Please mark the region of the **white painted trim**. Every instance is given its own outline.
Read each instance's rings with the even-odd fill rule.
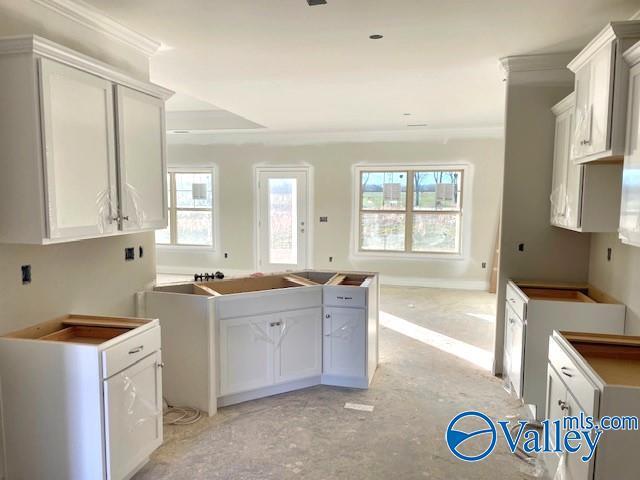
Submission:
[[[429,288],[469,290],[488,291],[489,287],[489,281],[477,280],[471,280],[448,278],[410,277],[388,275],[380,274],[380,281],[381,285],[390,286],[422,287]]]
[[[321,376],[317,375],[308,378],[264,387],[254,390],[218,397],[217,402],[218,407],[223,407],[239,403],[266,397],[310,387],[321,384]]]
[[[175,145],[185,144],[190,145],[211,145],[215,144],[230,145],[257,144],[280,145],[314,145],[332,143],[361,143],[384,142],[418,142],[427,141],[445,143],[453,139],[476,139],[481,138],[502,139],[504,135],[504,127],[500,125],[472,128],[452,128],[446,129],[416,128],[399,130],[371,131],[281,131],[265,129],[247,129],[240,131],[228,130],[202,131],[185,134],[167,133],[168,144]]]
[[[623,53],[623,57],[629,67],[633,67],[640,62],[640,41],[639,41],[628,49]]]
[[[632,20],[630,21],[611,22],[600,31],[567,66],[571,71],[576,72],[586,63],[592,58],[594,54],[607,44],[612,42],[619,38],[627,38],[640,37],[640,20]]]
[[[551,107],[551,111],[557,116],[575,106],[575,92],[572,92],[566,97],[561,100],[553,106]]]
[[[630,20],[640,20],[640,10],[639,10],[633,14],[629,19]]]
[[[570,52],[564,53],[533,55],[524,55],[504,57],[499,60],[499,64],[504,74],[506,81],[511,84],[555,85],[567,85],[573,83],[573,73],[565,67],[569,61],[574,57],[575,53]]]
[[[314,171],[313,166],[309,164],[297,165],[270,165],[258,164],[253,166],[253,174],[254,178],[253,187],[254,205],[253,220],[253,247],[254,257],[253,261],[256,271],[261,271],[259,263],[260,253],[260,248],[258,222],[260,218],[260,198],[258,185],[260,173],[265,172],[273,173],[280,172],[290,172],[305,173],[307,180],[307,202],[306,209],[307,213],[305,223],[307,227],[306,232],[306,252],[305,265],[299,268],[305,269],[309,269],[313,268],[314,230],[314,176]]]
[[[36,3],[69,19],[93,31],[107,35],[140,52],[148,57],[150,57],[158,51],[161,45],[160,43],[125,26],[106,15],[97,9],[80,0],[31,0]]]
[[[25,35],[21,36],[7,37],[0,38],[0,55],[7,54],[32,54],[59,62],[113,82],[164,100],[172,96],[174,92],[158,85],[131,77],[126,73],[98,60],[36,35]]]

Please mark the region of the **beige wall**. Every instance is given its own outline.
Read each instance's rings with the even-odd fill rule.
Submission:
[[[502,139],[460,139],[401,142],[333,143],[298,145],[275,145],[255,144],[233,145],[169,145],[169,165],[216,165],[219,173],[219,229],[221,233],[221,244],[216,253],[200,253],[158,250],[159,271],[174,273],[178,271],[194,272],[219,270],[226,271],[253,271],[255,267],[254,244],[254,169],[256,165],[312,165],[314,181],[314,267],[381,271],[388,281],[479,288],[486,287],[495,246],[502,171]],[[465,194],[465,215],[470,217],[466,246],[467,254],[463,260],[357,258],[350,253],[354,164],[375,164],[450,163],[470,165],[469,189]],[[319,223],[319,216],[328,216],[328,223]],[[222,252],[230,254],[228,259],[223,259]],[[487,269],[482,269],[481,262],[487,262]]]
[[[592,234],[589,270],[589,282],[596,287],[606,292],[627,306],[627,313],[625,329],[627,334],[634,335],[640,335],[640,248],[622,244],[619,240],[616,232],[609,234]],[[611,262],[607,260],[607,248],[612,248]]]
[[[143,288],[155,279],[154,237],[152,233],[141,234],[78,242],[52,246],[29,246],[0,244],[0,333],[60,315],[68,312],[129,315],[134,313],[134,292]],[[140,78],[147,78],[148,63],[144,56],[119,42],[80,26],[68,19],[58,15],[31,1],[0,0],[0,36],[5,36],[35,33],[114,65]],[[124,246],[144,247],[145,255],[143,259],[124,263]],[[33,283],[22,286],[20,265],[32,265]]]

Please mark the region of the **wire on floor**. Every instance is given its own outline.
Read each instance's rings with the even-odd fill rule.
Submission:
[[[202,416],[202,412],[196,408],[186,407],[172,406],[164,399],[163,420],[163,425],[190,425],[196,423]]]

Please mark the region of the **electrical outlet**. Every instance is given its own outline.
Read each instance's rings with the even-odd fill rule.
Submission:
[[[135,259],[135,251],[134,247],[128,247],[126,248],[125,249],[125,261],[131,261]]]
[[[607,248],[607,260],[609,263],[612,259],[612,248]]]
[[[23,265],[21,267],[22,283],[23,285],[30,284],[32,280],[31,267],[31,265]]]
[[[224,254],[224,258],[227,259],[228,258],[228,254],[226,251]]]
[[[333,257],[331,256],[330,255],[329,260],[330,263],[333,262]]]
[[[525,250],[525,244],[523,243],[519,243],[517,247],[517,248],[519,252],[524,252]]]
[[[321,216],[319,219],[320,223],[328,223],[328,217],[326,216]]]
[[[487,264],[486,262],[482,262],[482,269],[486,269],[487,265]]]
[[[138,250],[139,252],[139,258],[143,258],[144,254],[144,251],[143,246],[139,246]]]

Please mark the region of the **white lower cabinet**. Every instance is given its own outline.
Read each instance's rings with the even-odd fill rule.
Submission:
[[[319,307],[265,315],[220,320],[220,397],[249,391],[285,382],[321,375],[320,351],[321,345],[320,335],[322,311]]]
[[[366,375],[365,367],[366,351],[366,315],[364,309],[353,308],[325,307],[323,328],[324,332],[323,371],[324,375],[347,377],[362,377]]]
[[[0,337],[0,367],[1,421],[0,430],[4,437],[4,451],[0,453],[7,462],[0,477],[6,480],[100,480],[123,480],[131,478],[144,464],[163,440],[160,329],[158,320],[68,315]]]

